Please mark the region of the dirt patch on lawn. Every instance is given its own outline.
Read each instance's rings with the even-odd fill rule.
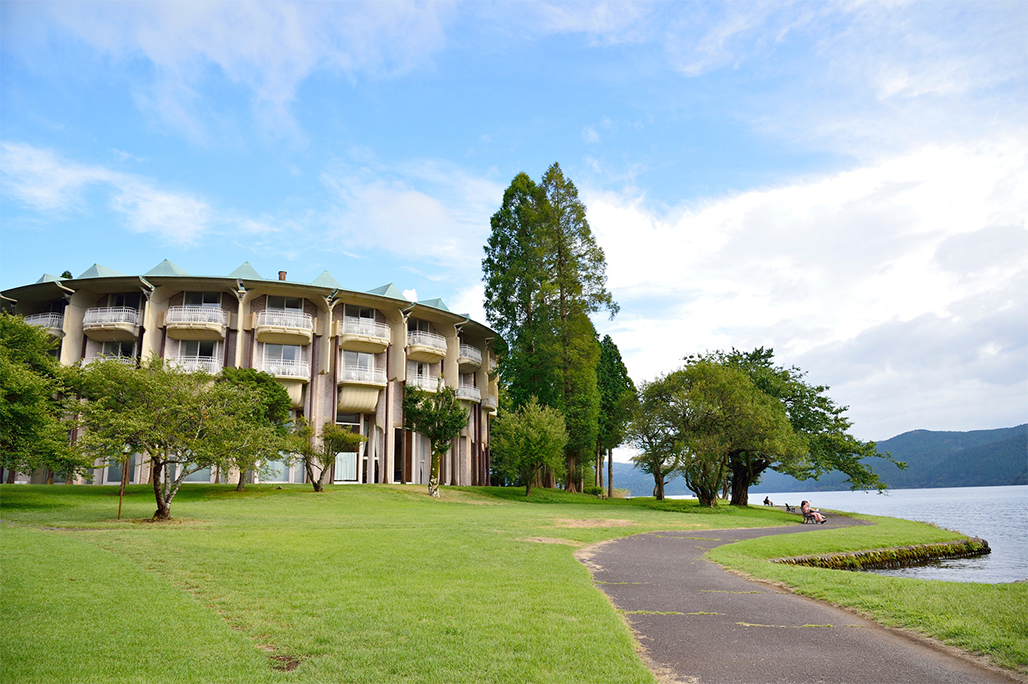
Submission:
[[[524,537],[520,538],[517,538],[517,541],[538,543],[547,544],[560,544],[574,546],[580,546],[580,542],[572,540],[558,538],[540,537]]]
[[[610,528],[629,527],[637,524],[635,521],[623,519],[570,519],[556,518],[554,521],[556,527],[572,529],[579,528]]]

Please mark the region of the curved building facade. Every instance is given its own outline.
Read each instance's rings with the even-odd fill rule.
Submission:
[[[134,364],[156,355],[188,371],[202,369],[215,375],[227,367],[256,369],[273,375],[288,391],[295,414],[319,426],[333,421],[368,437],[358,453],[338,455],[332,475],[333,483],[428,483],[430,456],[428,440],[403,428],[402,399],[407,385],[434,391],[442,384],[453,387],[469,412],[468,423],[443,460],[440,483],[455,485],[489,484],[489,424],[497,409],[497,385],[490,373],[496,363],[489,343],[496,334],[484,325],[449,311],[441,299],[409,302],[392,283],[369,291],[344,290],[327,271],[311,283],[290,282],[283,270],[276,279],[262,278],[247,262],[226,276],[194,276],[166,260],[141,276],[126,275],[96,264],[75,279],[45,275],[36,283],[3,291],[4,307],[60,338],[59,356],[63,365],[86,364],[101,357]],[[274,475],[262,481],[302,482],[303,467],[273,464]],[[92,481],[101,484],[121,481],[121,466],[97,467]],[[150,474],[144,459],[136,459],[130,470],[130,482],[146,482]],[[224,474],[201,471],[188,477],[193,481],[224,481]],[[43,474],[18,475],[17,481],[43,481]]]

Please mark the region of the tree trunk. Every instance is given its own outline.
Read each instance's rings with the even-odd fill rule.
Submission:
[[[238,492],[244,491],[246,468],[239,470],[239,476],[237,485],[236,490]]]
[[[731,479],[731,505],[748,506],[748,488],[768,467],[768,462],[761,459],[756,460],[756,464],[739,459],[731,463],[732,474]]]
[[[603,486],[603,474],[602,470],[603,460],[602,450],[598,443],[595,456],[595,477],[594,486],[602,488]]]
[[[441,455],[433,449],[432,451],[429,484],[429,495],[436,498],[440,498],[439,486]]]
[[[528,479],[526,485],[526,498],[530,497],[530,496],[532,489],[532,479]]]
[[[170,520],[170,505],[165,499],[161,484],[161,473],[166,467],[165,463],[152,462],[151,481],[154,489],[157,508],[151,520],[159,521]]]
[[[608,449],[608,498],[613,498],[613,462],[612,449]]]
[[[663,472],[654,472],[654,479],[655,483],[654,492],[654,497],[659,501],[664,501],[664,485],[665,485]]]
[[[576,458],[572,455],[568,454],[566,457],[566,466],[565,491],[569,493],[576,493],[578,490],[576,485],[577,475]]]

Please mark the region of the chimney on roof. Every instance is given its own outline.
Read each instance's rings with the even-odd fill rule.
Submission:
[[[278,277],[280,281],[286,281],[287,272],[285,271],[279,271],[278,273]]]

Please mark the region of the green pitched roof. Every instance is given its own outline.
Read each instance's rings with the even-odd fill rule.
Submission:
[[[449,312],[448,308],[445,304],[442,299],[437,298],[421,301],[417,302],[422,305],[427,306]]]
[[[236,278],[255,279],[259,280],[263,279],[247,261],[229,274],[229,277]]]
[[[160,263],[145,274],[148,276],[189,276],[190,274],[180,267],[166,259]]]
[[[342,288],[339,284],[327,270],[326,270],[312,282],[312,285],[328,288]]]
[[[126,274],[122,273],[101,265],[95,263],[83,273],[78,276],[79,279],[105,277],[114,277],[125,276]]]
[[[391,283],[366,291],[369,293],[383,296],[403,301],[407,301],[406,297],[397,289],[393,283]]]
[[[44,274],[40,279],[36,281],[36,283],[51,282],[60,282],[64,279],[50,274]]]

